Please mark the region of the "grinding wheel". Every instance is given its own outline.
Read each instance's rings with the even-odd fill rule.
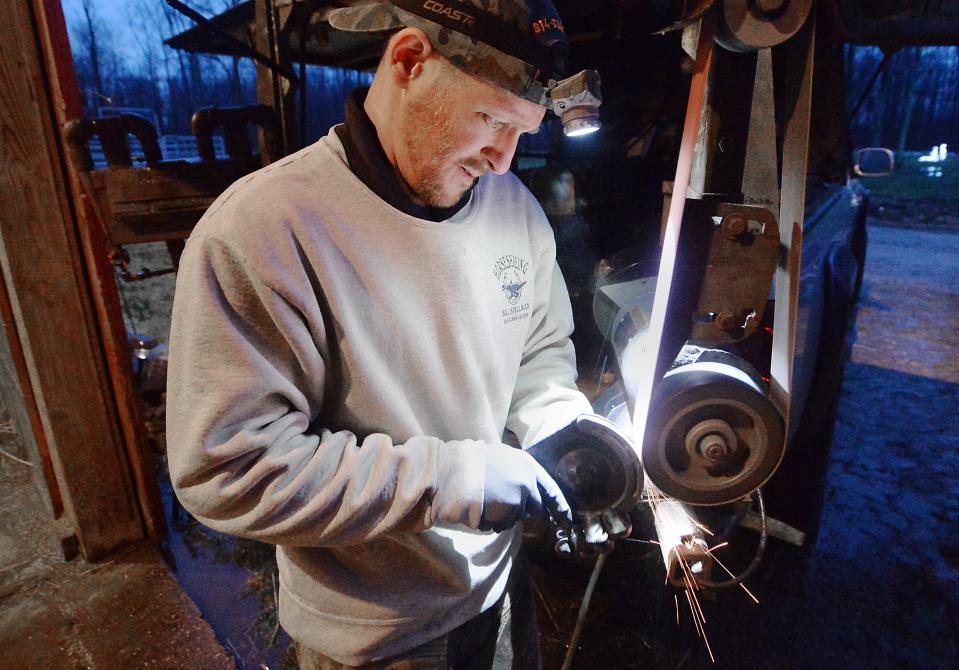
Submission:
[[[802,27],[809,15],[812,7],[812,0],[724,0],[720,23],[717,29],[716,40],[722,47],[735,52],[748,52],[781,44],[796,34]]]
[[[629,441],[612,423],[601,417],[593,415],[582,415],[566,428],[530,447],[528,451],[553,477],[571,506],[578,513],[599,513],[613,509],[632,511],[643,488],[643,473],[638,455]]]
[[[698,505],[717,505],[732,502],[747,495],[764,484],[777,468],[784,454],[785,435],[783,418],[758,384],[740,369],[721,363],[694,363],[672,369],[657,386],[647,424],[642,454],[643,466],[650,481],[664,493],[682,502]]]

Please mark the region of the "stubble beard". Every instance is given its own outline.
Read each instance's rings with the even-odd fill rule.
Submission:
[[[449,129],[449,103],[455,92],[455,86],[445,82],[434,91],[430,98],[411,101],[401,112],[401,136],[406,137],[409,144],[408,152],[410,164],[419,168],[414,182],[408,186],[424,205],[433,208],[449,208],[456,204],[473,185],[453,190],[448,186],[449,180],[447,173],[451,167],[458,168],[451,160],[454,152]]]

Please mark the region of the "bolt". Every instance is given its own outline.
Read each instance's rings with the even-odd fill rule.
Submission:
[[[787,5],[789,0],[755,0],[755,6],[761,11],[767,14],[775,13],[780,11]]]
[[[717,316],[715,321],[717,326],[722,330],[728,332],[734,331],[738,325],[733,315],[727,312],[722,312]]]
[[[704,459],[713,465],[723,462],[737,449],[737,437],[735,432],[727,422],[721,419],[706,419],[691,427],[685,435],[684,444],[687,452],[691,457]]]
[[[706,436],[700,440],[698,447],[700,454],[709,461],[716,463],[724,459],[727,455],[729,450],[725,440],[721,435],[713,433]]]
[[[723,218],[722,223],[722,231],[725,237],[730,240],[736,240],[746,232],[748,228],[748,224],[747,220],[737,213],[731,213]]]

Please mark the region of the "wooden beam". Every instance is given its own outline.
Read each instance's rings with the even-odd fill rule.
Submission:
[[[279,135],[281,155],[271,155],[271,144],[266,138],[261,127],[258,132],[260,151],[264,165],[276,161],[292,152],[296,146],[294,109],[295,87],[281,75],[257,61],[256,66],[256,99],[258,103],[267,105],[275,111],[280,127]],[[287,49],[278,41],[286,19],[289,17],[289,6],[283,6],[278,11],[275,0],[255,0],[254,46],[261,53],[268,55],[278,63],[290,65]]]
[[[126,455],[140,513],[149,537],[158,543],[167,532],[152,456],[136,390],[127,336],[122,314],[114,270],[108,258],[111,250],[102,227],[98,222],[91,198],[84,190],[79,173],[65,160],[65,174],[75,211],[80,250],[90,288],[104,359],[106,377],[110,394],[108,408],[118,430]],[[67,155],[62,130],[68,120],[80,117],[83,112],[65,21],[60,0],[33,0],[32,4],[43,67],[49,82],[48,88],[61,158]]]
[[[58,120],[69,101],[52,93],[62,72],[48,61],[49,43],[44,44],[46,12],[51,9],[63,20],[57,1],[36,0],[32,3],[0,0],[4,20],[0,25],[0,101],[0,192],[4,205],[0,214],[0,263],[23,356],[67,514],[73,524],[83,555],[90,561],[145,535],[111,381],[108,377],[103,331],[99,327],[91,288],[81,248],[76,205],[68,186]]]

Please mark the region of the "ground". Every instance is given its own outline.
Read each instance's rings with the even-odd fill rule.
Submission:
[[[219,644],[209,624],[203,620],[196,606],[177,584],[155,547],[145,542],[123,550],[95,565],[78,560],[64,563],[60,547],[60,536],[35,488],[30,468],[5,416],[5,408],[0,408],[0,533],[0,670],[77,670],[202,668],[206,670],[226,670],[236,667],[233,659]]]

